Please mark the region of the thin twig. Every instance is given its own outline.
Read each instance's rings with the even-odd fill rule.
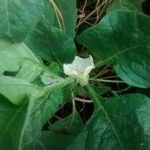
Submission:
[[[100,79],[90,78],[91,81],[103,82],[110,83],[126,83],[124,81],[116,80],[108,80]]]
[[[92,100],[88,100],[76,97],[75,96],[75,100],[80,102],[87,103],[93,103],[93,101]]]

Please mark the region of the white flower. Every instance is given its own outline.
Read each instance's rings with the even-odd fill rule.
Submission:
[[[94,67],[95,69],[95,65],[94,65],[92,56],[90,54],[89,58],[83,58],[76,56],[72,63],[70,64],[63,64],[64,73],[67,75],[68,75],[77,79],[77,81],[82,85],[80,86],[84,86],[88,84],[89,76],[89,74]]]

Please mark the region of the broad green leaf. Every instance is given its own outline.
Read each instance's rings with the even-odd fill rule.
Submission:
[[[42,18],[36,27],[33,32],[25,41],[35,54],[40,56],[46,60],[49,61],[56,61],[59,63],[70,62],[74,58],[75,52],[75,46],[72,37],[74,34],[76,19],[76,2],[74,1],[70,3],[64,1],[53,2],[54,4],[53,6],[51,2],[45,1],[45,7]],[[66,33],[65,33],[59,29],[56,14],[57,14],[54,5],[56,6],[63,18],[64,24],[64,28],[66,28]],[[70,14],[70,9],[72,14],[71,16]]]
[[[50,87],[49,85],[49,90],[40,98],[34,100],[34,104],[32,108],[32,112],[30,115],[31,118],[29,123],[27,124],[24,137],[24,142],[23,140],[24,145],[27,145],[37,141],[40,134],[41,127],[59,110],[64,101],[64,99],[62,91],[62,87],[64,87],[68,81],[67,80],[62,82],[64,83],[58,83],[59,85],[55,86],[53,83]],[[60,84],[61,84],[62,84],[61,87]]]
[[[45,67],[41,64],[32,60],[26,59],[23,60],[23,58],[20,62],[20,68],[16,74],[15,77],[23,79],[28,81],[31,82],[35,81],[36,79],[41,77],[43,76],[43,72],[46,72],[46,68],[43,68]],[[50,74],[49,75],[50,77]]]
[[[21,63],[20,62],[26,59],[33,60],[31,61],[39,62],[37,58],[35,56],[24,43],[14,44],[11,42],[7,40],[2,40],[1,38],[0,43],[0,74],[2,74],[6,71],[15,72],[17,72],[20,68]]]
[[[31,82],[35,81],[37,78],[41,78],[43,77],[45,73],[50,77],[53,79],[57,78],[57,75],[51,72],[53,72],[53,71],[43,65],[31,51],[24,43],[13,44],[12,42],[0,39],[0,75],[14,76],[28,81]]]
[[[56,82],[53,82],[49,85],[45,87],[39,86],[29,82],[26,80],[18,78],[6,76],[0,76],[0,94],[7,98],[8,100],[17,105],[20,105],[23,101],[23,99],[27,96],[31,97],[33,99],[38,99],[36,98],[41,97],[46,94],[50,93],[55,90],[57,90],[66,86],[74,82],[74,79],[72,78],[61,79]]]
[[[117,10],[115,9],[119,10],[132,11],[141,11],[142,5],[142,4],[141,0],[131,0],[133,1],[127,0],[113,0],[113,1],[110,5],[108,9],[108,11]]]
[[[63,27],[61,27],[63,31],[65,31],[66,34],[73,38],[75,35],[75,30],[77,18],[77,10],[76,6],[77,8],[76,0],[67,1],[65,0],[56,0],[54,1],[59,10],[62,17],[62,19],[60,19],[61,25]],[[57,22],[57,21],[58,20],[54,21]],[[54,25],[55,27],[55,24]]]
[[[39,139],[37,139],[37,141],[31,144],[26,146],[24,149],[25,150],[31,150],[29,149],[36,150],[51,150],[49,149],[56,150],[65,150],[67,146],[73,142],[75,138],[74,136],[66,135],[56,134],[52,132],[48,131],[43,131],[45,132],[41,132],[41,135]]]
[[[42,123],[43,126],[45,122],[46,124],[46,121],[52,117],[60,108],[63,104],[64,103],[64,99],[63,94],[61,89],[57,89],[57,90],[52,91],[48,98],[47,97],[47,101],[46,103],[43,99],[43,103],[42,105],[41,103],[41,108],[43,104],[43,107],[42,112],[40,113],[43,119],[42,121],[43,125]]]
[[[128,56],[128,61],[127,58],[124,58],[124,61],[120,62],[119,62],[115,65],[114,66],[115,69],[117,74],[127,83],[130,85],[136,86],[137,87],[146,88],[150,87],[150,75],[149,77],[150,69],[150,63],[149,59],[150,53],[150,49],[146,49],[148,50],[147,52],[143,52],[139,50],[139,55],[141,55],[141,57],[137,56],[135,58],[135,56],[131,54],[130,56],[129,53],[126,57]]]
[[[43,10],[43,0],[20,0],[1,0],[0,9],[0,37],[6,37],[10,38],[14,41],[21,41],[33,30],[35,26],[38,22],[42,14]]]
[[[35,96],[28,95],[30,96],[26,95],[26,97],[22,97],[22,105],[16,106],[9,102],[7,99],[0,95],[0,118],[1,116],[0,125],[0,132],[1,130],[0,139],[0,147],[4,150],[10,149],[15,150],[22,150],[24,146],[34,142],[37,141],[40,135],[41,129],[44,124],[48,119],[52,117],[54,113],[58,110],[60,106],[63,102],[63,95],[61,89],[57,90],[51,91],[48,93],[43,94],[45,95],[40,95],[40,90],[37,94],[30,86],[30,93]],[[21,94],[23,94],[27,91],[28,85],[23,89],[18,86],[17,87],[16,91],[12,89],[11,92],[17,95],[15,100],[18,100],[18,96],[21,100]],[[9,99],[13,98],[13,96],[10,92],[8,86],[7,89],[7,93],[6,97],[10,95]],[[5,91],[2,89],[2,95]],[[24,93],[22,92],[24,89]],[[9,81],[8,78],[7,81]]]
[[[40,87],[37,86],[32,84],[25,80],[19,78],[15,78],[6,76],[0,76],[0,94],[1,94],[11,101],[13,103],[17,105],[21,104],[22,103],[24,98],[27,96],[31,96],[32,98],[35,97],[33,98],[41,97],[45,92],[44,88]]]
[[[71,143],[73,144],[68,145],[67,149],[65,150],[77,150],[75,149],[80,150],[89,150],[91,149],[86,149],[85,141],[86,141],[87,136],[87,132],[85,131],[81,133],[75,138],[75,140]],[[95,150],[94,148],[93,150]]]
[[[32,113],[30,114],[30,118],[31,118],[29,123],[27,124],[24,136],[24,139],[23,144],[26,145],[36,141],[40,135],[40,133],[41,129],[46,122],[58,111],[60,106],[61,106],[63,102],[63,98],[62,91],[60,90],[56,90],[48,94],[46,94],[42,97],[38,99],[35,100],[32,109]]]
[[[44,19],[40,21],[40,22],[36,27],[36,28],[32,34],[26,39],[26,42],[30,49],[38,55],[39,55],[43,58],[48,61],[56,61],[60,63],[69,62],[74,58],[75,52],[75,46],[72,38],[71,38],[57,28],[50,26]]]
[[[1,116],[0,125],[0,145],[1,149],[5,150],[9,149],[16,150],[21,150],[22,148],[22,144],[25,127],[28,122],[31,109],[33,102],[34,101],[30,101],[28,105],[26,102],[22,105],[18,107],[14,106],[13,104],[9,103],[4,99],[3,100],[1,96],[0,98],[0,118]],[[26,101],[27,101],[27,99],[23,99]]]
[[[49,130],[50,130],[56,133],[63,133],[71,135],[75,135],[74,136],[79,134],[79,133],[83,131],[83,123],[81,118],[79,114],[77,113],[79,112],[73,112],[68,116],[55,122],[54,124],[50,125]]]
[[[78,148],[80,150],[114,150],[112,149],[119,150],[134,150],[132,149],[141,150],[146,150],[150,149],[150,108],[149,110],[150,104],[150,99],[147,97],[143,95],[137,94],[129,94],[131,95],[126,95],[114,98],[107,99],[107,100],[103,102],[103,107],[96,112],[94,114],[87,124],[86,123],[85,131],[79,135],[72,146],[70,146],[69,150]],[[82,140],[82,144],[78,143],[77,141],[79,141]]]
[[[145,87],[150,87],[150,78],[149,73],[150,67],[150,63],[149,59],[150,55],[150,32],[149,28],[150,24],[150,19],[148,16],[138,13],[134,12],[122,11],[115,11],[108,14],[102,19],[100,23],[84,32],[78,37],[78,41],[84,45],[100,59],[98,65],[102,65],[106,63],[114,63],[115,70],[120,77],[129,84],[134,86]]]

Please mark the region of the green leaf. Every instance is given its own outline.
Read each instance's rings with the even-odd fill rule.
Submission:
[[[44,150],[42,149],[49,150],[49,149],[56,150],[65,150],[67,146],[73,142],[75,138],[74,136],[66,135],[62,135],[53,133],[49,131],[46,132],[45,130],[43,133],[42,131],[40,138],[35,142],[31,144],[26,146],[24,150],[30,150],[28,149],[37,150]]]
[[[62,16],[62,20],[60,20],[61,22],[62,28],[65,32],[67,34],[71,37],[73,38],[75,35],[75,30],[77,18],[77,10],[76,6],[77,8],[76,0],[69,1],[63,0],[55,0],[55,4],[56,4]]]
[[[78,148],[80,150],[100,150],[98,149],[105,150],[114,150],[112,149],[119,150],[134,150],[132,149],[141,150],[146,150],[150,149],[150,109],[149,111],[150,103],[150,99],[147,97],[143,95],[137,94],[129,94],[131,95],[126,95],[118,97],[112,98],[110,98],[103,102],[103,108],[98,110],[87,123],[85,129],[85,131],[79,135],[72,146],[70,146],[69,150]],[[79,141],[82,140],[82,144],[81,145],[76,141]]]
[[[30,96],[36,98],[42,96],[45,92],[44,88],[40,87],[37,86],[30,83],[25,80],[18,78],[9,77],[5,76],[0,76],[0,94],[1,94],[11,101],[13,103],[17,105],[21,104],[23,101],[23,100],[26,96]]]
[[[17,44],[13,44],[8,41],[1,40],[0,43],[1,47],[0,52],[0,83],[0,114],[1,118],[0,123],[1,134],[0,135],[0,147],[5,150],[10,149],[15,150],[19,150],[23,149],[24,145],[31,143],[36,140],[40,134],[41,129],[44,124],[55,112],[59,110],[60,105],[64,102],[63,99],[63,94],[61,90],[63,87],[73,82],[75,79],[62,79],[58,77],[49,71],[48,68],[45,68],[24,43]],[[40,86],[33,84],[34,80],[37,78],[41,78],[46,74],[44,73],[48,74],[52,81],[56,78],[59,79],[57,82],[53,82],[45,87],[44,85]]]
[[[142,4],[141,0],[131,0],[133,1],[127,0],[114,0],[110,5],[108,9],[108,11],[118,10],[133,11],[141,11],[142,9]]]
[[[106,63],[114,63],[117,74],[126,82],[131,85],[141,87],[150,87],[150,75],[149,77],[150,63],[149,59],[150,55],[150,32],[149,28],[150,24],[150,19],[148,16],[134,12],[122,11],[115,11],[108,14],[102,19],[100,23],[86,31],[81,34],[78,38],[79,42],[86,46],[90,50],[97,56],[100,60],[97,65],[102,65]]]
[[[62,1],[54,1],[52,6],[52,2],[45,1],[45,7],[42,18],[36,27],[33,32],[25,41],[26,43],[35,54],[40,56],[46,60],[49,61],[56,61],[61,64],[61,63],[70,62],[73,60],[75,53],[75,45],[73,40],[73,36],[75,31],[76,17],[76,1],[74,0],[70,2]],[[61,31],[58,24],[58,20],[57,16],[58,10],[61,15],[64,26],[66,32]],[[72,15],[69,14],[71,13]]]
[[[49,130],[50,130],[56,133],[63,133],[71,135],[78,135],[82,130],[83,132],[83,123],[81,118],[79,114],[77,113],[79,112],[73,112],[73,113],[66,117],[55,122],[54,124],[50,125]]]
[[[53,70],[51,71],[57,75],[60,75],[62,73],[62,69],[64,69],[60,67],[58,63],[54,62],[53,62],[48,66],[49,70]]]
[[[23,101],[23,99],[27,96],[31,97],[33,99],[38,99],[36,98],[41,97],[46,94],[46,95],[52,92],[52,91],[60,89],[74,82],[74,79],[72,78],[61,79],[56,82],[52,82],[49,86],[43,87],[35,85],[25,80],[18,78],[6,76],[0,76],[0,94],[1,94],[7,98],[8,100],[17,105],[20,105]]]
[[[14,41],[21,41],[33,30],[35,26],[38,22],[42,14],[43,8],[43,0],[32,0],[34,1],[28,0],[21,0],[23,1],[17,0],[1,0],[0,11],[0,23],[1,21],[0,28],[0,37],[6,37],[10,38]]]
[[[35,56],[24,43],[13,44],[13,43],[7,40],[2,40],[1,38],[0,43],[0,74],[2,74],[6,71],[12,72],[16,72],[20,69],[21,61],[25,61],[25,59],[31,60],[36,62],[39,63],[39,61]]]
[[[56,61],[60,63],[69,62],[73,60],[75,53],[75,46],[72,38],[71,38],[64,33],[58,29],[49,25],[45,20],[41,20],[41,21],[37,26],[33,33],[26,39],[26,42],[30,49],[32,49],[36,54],[41,56],[43,58],[48,61]]]
[[[60,106],[63,102],[63,95],[61,90],[55,90],[41,96],[40,93],[34,93],[36,92],[32,90],[34,89],[30,89],[31,93],[37,96],[32,97],[28,97],[28,95],[22,99],[22,105],[16,106],[10,103],[7,99],[0,95],[0,118],[1,116],[0,125],[0,133],[1,131],[0,138],[0,147],[4,150],[10,149],[15,150],[19,150],[23,149],[24,146],[32,143],[37,141],[40,135],[41,129],[44,124],[48,119],[52,117],[54,113],[58,110]],[[10,92],[15,93],[18,91],[17,96],[21,95],[20,87],[18,85],[17,91],[13,90]],[[9,93],[9,88],[7,88],[8,93],[6,94],[12,98],[12,97]],[[22,90],[26,91],[27,86]],[[15,98],[18,99],[18,97]]]
[[[23,79],[30,82],[33,82],[37,79],[43,76],[44,74],[42,73],[46,72],[46,68],[43,68],[45,67],[41,64],[35,61],[27,59],[22,60],[24,59],[22,59],[20,62],[20,68],[16,74],[15,77]],[[49,77],[50,75],[52,76],[49,72]]]
[[[45,3],[44,7],[43,14],[41,19],[44,19],[49,25],[53,26],[54,24],[55,16],[55,12],[52,5],[50,4],[48,0],[44,0],[44,5]]]
[[[26,124],[28,123],[29,117],[29,116],[33,102],[34,101],[30,101],[29,104],[25,103],[22,105],[18,107],[14,106],[13,104],[9,103],[4,99],[1,96],[0,99],[0,115],[1,119],[0,124],[0,133],[1,131],[0,138],[0,145],[1,149],[5,150],[9,149],[16,150],[21,150],[23,138],[24,133]],[[23,100],[27,101],[27,99],[25,99]]]
[[[46,124],[46,121],[52,117],[60,108],[64,102],[64,98],[63,96],[62,89],[58,89],[53,91],[52,91],[48,98],[47,97],[47,101],[46,103],[44,99],[43,102],[43,109],[41,109],[42,111],[42,113],[40,113],[43,117],[42,116],[43,120],[42,123],[44,123],[41,125],[44,125],[45,122]]]
[[[30,82],[34,82],[37,78],[43,78],[44,74],[46,73],[47,75],[53,79],[57,78],[57,76],[55,73],[51,73],[54,71],[49,68],[44,66],[36,57],[31,51],[24,43],[20,43],[14,44],[12,42],[5,40],[0,39],[0,75],[13,76],[26,80]]]
[[[42,97],[34,100],[34,104],[32,108],[32,111],[30,115],[30,120],[27,125],[25,131],[23,144],[26,145],[30,144],[31,143],[36,141],[40,135],[41,129],[48,120],[58,111],[60,106],[61,106],[63,102],[63,98],[62,91],[60,90],[55,90],[48,94],[48,93],[46,94]]]
[[[87,132],[85,131],[81,133],[75,138],[74,142],[71,143],[73,144],[68,145],[67,149],[65,150],[76,150],[74,149],[81,150],[89,150],[91,149],[86,149],[85,143],[87,136]],[[93,150],[95,150],[94,148]]]

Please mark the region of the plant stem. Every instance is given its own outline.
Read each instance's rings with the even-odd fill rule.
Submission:
[[[91,78],[88,80],[100,82],[113,83],[126,83],[124,81],[114,80],[110,80],[98,79]]]
[[[89,100],[76,97],[75,96],[75,100],[83,103],[93,103],[93,100]]]
[[[73,91],[72,93],[72,116],[71,121],[69,126],[71,127],[74,122],[77,110],[76,110],[75,97]]]
[[[65,31],[64,19],[62,14],[58,7],[54,1],[55,0],[49,0],[49,1],[52,5],[54,9],[58,23],[61,30],[61,31]]]
[[[73,113],[76,112],[75,98],[73,91],[72,94],[72,107]]]
[[[101,100],[103,100],[103,98],[99,96],[99,98],[98,98],[96,93],[92,87],[91,86],[87,86],[87,89],[92,98],[93,102],[94,102],[95,110],[100,109],[98,108],[103,108],[102,103],[101,105]]]

